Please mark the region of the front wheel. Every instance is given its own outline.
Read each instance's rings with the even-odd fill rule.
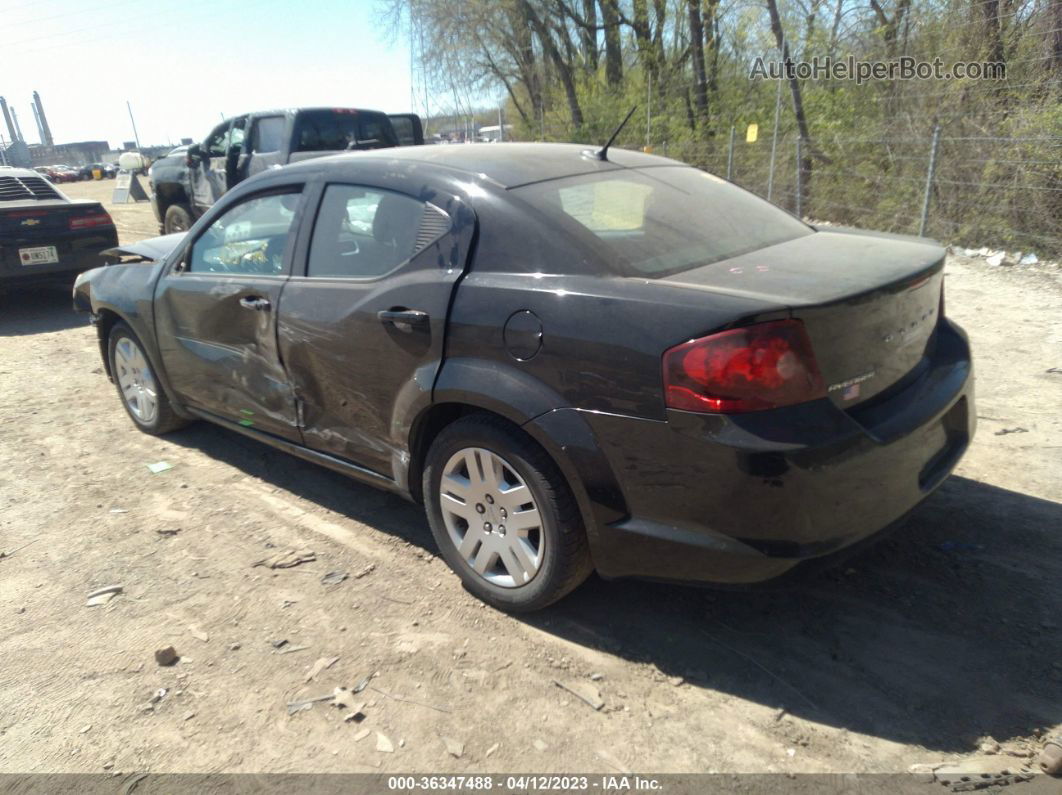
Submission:
[[[495,607],[510,612],[527,612],[540,609],[562,598],[586,579],[592,568],[584,527],[571,490],[549,455],[531,439],[501,419],[487,415],[470,415],[443,429],[428,452],[422,483],[429,523],[442,556],[474,595]]]
[[[174,411],[138,339],[124,323],[116,323],[111,330],[108,344],[110,371],[126,411],[139,429],[153,435],[161,435],[186,424]]]
[[[175,203],[170,205],[164,214],[163,229],[164,234],[169,234],[188,231],[192,225],[193,221],[191,210],[184,204]]]

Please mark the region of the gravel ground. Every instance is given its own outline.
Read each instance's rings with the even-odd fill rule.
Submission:
[[[203,422],[161,439],[136,432],[102,372],[93,330],[70,310],[67,290],[36,290],[9,296],[0,309],[0,549],[0,602],[0,772],[590,771],[893,772],[944,762],[1011,770],[1031,762],[1045,735],[1062,729],[1062,275],[1057,270],[989,268],[983,262],[952,257],[947,268],[947,312],[968,328],[976,354],[979,431],[955,475],[896,534],[842,567],[782,591],[731,592],[593,579],[557,607],[523,619],[495,612],[468,596],[438,557],[419,508]],[[366,680],[360,723],[325,701],[290,714],[287,705]],[[125,242],[157,233],[148,205],[110,206]],[[311,550],[316,559],[287,570],[253,566],[285,550]],[[113,181],[63,186],[67,193],[108,199]],[[88,593],[115,583],[124,591],[104,606],[86,607]],[[156,665],[154,651],[172,644],[181,658],[172,668]],[[605,704],[596,711],[563,687],[593,690]],[[350,574],[335,586],[320,581],[333,570]],[[174,468],[152,475],[146,465],[160,460]]]

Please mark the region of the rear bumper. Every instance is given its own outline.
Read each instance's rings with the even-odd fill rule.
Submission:
[[[25,285],[69,278],[76,274],[105,264],[101,252],[117,245],[117,232],[112,227],[81,233],[60,233],[35,239],[21,238],[0,242],[0,285],[7,286]],[[19,248],[56,246],[59,262],[25,267],[20,263]]]
[[[670,411],[665,422],[582,411],[615,476],[627,508],[625,518],[595,527],[590,536],[595,565],[603,576],[741,584],[772,579],[807,561],[838,553],[896,524],[945,480],[964,452],[974,432],[973,375],[965,333],[945,319],[940,328],[932,360],[915,381],[868,406],[845,411],[824,400],[779,410],[727,416]]]

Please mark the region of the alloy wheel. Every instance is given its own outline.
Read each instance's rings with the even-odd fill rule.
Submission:
[[[533,579],[540,569],[544,558],[545,542],[540,511],[528,485],[505,459],[486,449],[469,447],[459,450],[451,456],[444,467],[439,488],[439,501],[446,530],[459,555],[475,573],[488,582],[499,587],[514,588],[525,585]]]
[[[123,399],[131,413],[143,424],[149,424],[154,421],[158,413],[158,395],[156,383],[144,354],[138,345],[131,338],[122,336],[117,342],[114,349],[115,374]]]

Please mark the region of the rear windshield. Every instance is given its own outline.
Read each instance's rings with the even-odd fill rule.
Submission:
[[[296,125],[293,150],[297,152],[320,151],[341,151],[349,149],[369,149],[396,146],[397,141],[389,118],[384,114],[346,109],[326,109],[322,110],[305,111],[299,114]]]
[[[515,193],[596,248],[618,272],[660,278],[813,233],[809,227],[773,205],[717,177],[691,167],[669,166],[635,170],[627,169],[547,181],[515,189]]]

